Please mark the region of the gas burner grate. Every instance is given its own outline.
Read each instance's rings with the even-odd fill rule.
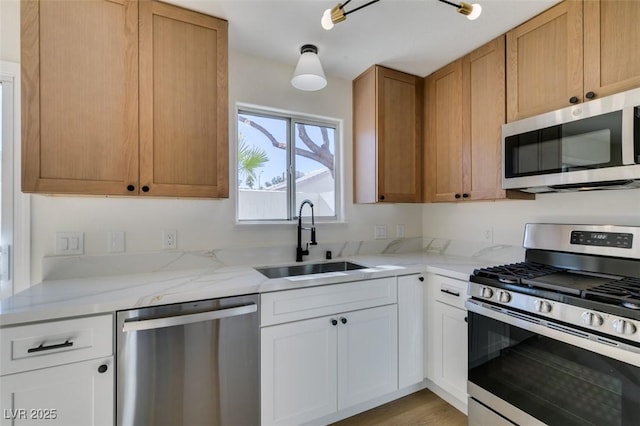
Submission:
[[[584,297],[588,299],[594,299],[611,303],[619,304],[634,309],[640,309],[640,278],[626,277],[622,279],[602,284],[585,291]]]
[[[478,269],[474,271],[473,275],[498,280],[505,283],[516,284],[520,284],[522,279],[530,279],[557,272],[563,271],[563,269],[547,265],[530,262],[519,262],[521,263],[510,264]]]

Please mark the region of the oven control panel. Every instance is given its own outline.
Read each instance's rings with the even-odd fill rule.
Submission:
[[[570,244],[594,246],[613,247],[627,249],[631,249],[633,245],[633,234],[629,233],[603,232],[581,231],[571,231]]]

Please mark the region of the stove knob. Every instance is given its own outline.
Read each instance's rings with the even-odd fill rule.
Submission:
[[[511,301],[511,295],[507,291],[501,290],[498,293],[498,301],[503,303],[507,303]]]
[[[617,319],[613,321],[613,327],[616,332],[620,334],[624,334],[629,335],[634,334],[636,331],[636,326],[632,323],[628,321],[621,319]]]
[[[536,311],[542,313],[548,313],[552,310],[552,306],[549,302],[542,300],[536,299],[534,302],[534,306]]]
[[[491,288],[487,287],[483,287],[480,292],[480,296],[486,298],[491,298],[493,295],[493,291]]]
[[[585,324],[589,326],[593,326],[595,327],[600,326],[603,324],[604,320],[602,316],[596,313],[586,311],[582,315],[582,320],[583,324]]]

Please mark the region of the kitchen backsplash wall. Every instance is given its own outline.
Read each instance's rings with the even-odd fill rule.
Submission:
[[[32,245],[31,284],[42,280],[42,257],[53,254],[55,231],[84,231],[85,254],[94,255],[107,253],[107,236],[109,231],[126,231],[126,254],[161,250],[162,229],[177,229],[178,250],[207,250],[220,248],[277,246],[290,245],[292,249],[291,261],[295,259],[296,228],[294,224],[252,226],[235,224],[236,197],[233,189],[236,178],[232,171],[230,182],[230,198],[225,200],[156,199],[87,197],[33,196],[32,205]],[[318,242],[334,242],[348,240],[373,240],[375,225],[386,224],[390,240],[396,236],[396,224],[405,224],[405,236],[410,237],[422,237],[421,205],[356,205],[352,204],[351,87],[350,81],[328,77],[328,86],[320,92],[303,92],[295,89],[289,84],[295,61],[295,53],[290,64],[281,64],[231,51],[229,58],[230,136],[230,169],[234,171],[235,155],[235,102],[247,103],[335,118],[342,120],[342,154],[343,198],[346,224],[318,224]],[[26,287],[24,283],[16,285],[16,292]]]
[[[599,224],[640,225],[640,189],[544,194],[538,195],[536,200],[525,201],[511,200],[488,202],[436,203],[423,205],[423,234],[435,237],[473,241],[484,241],[488,230],[492,235],[492,243],[521,246],[523,237],[524,225],[530,222]]]

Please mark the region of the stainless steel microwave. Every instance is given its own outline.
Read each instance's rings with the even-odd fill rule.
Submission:
[[[639,88],[510,123],[502,125],[502,188],[515,189],[535,193],[600,189],[640,188],[640,92]]]

